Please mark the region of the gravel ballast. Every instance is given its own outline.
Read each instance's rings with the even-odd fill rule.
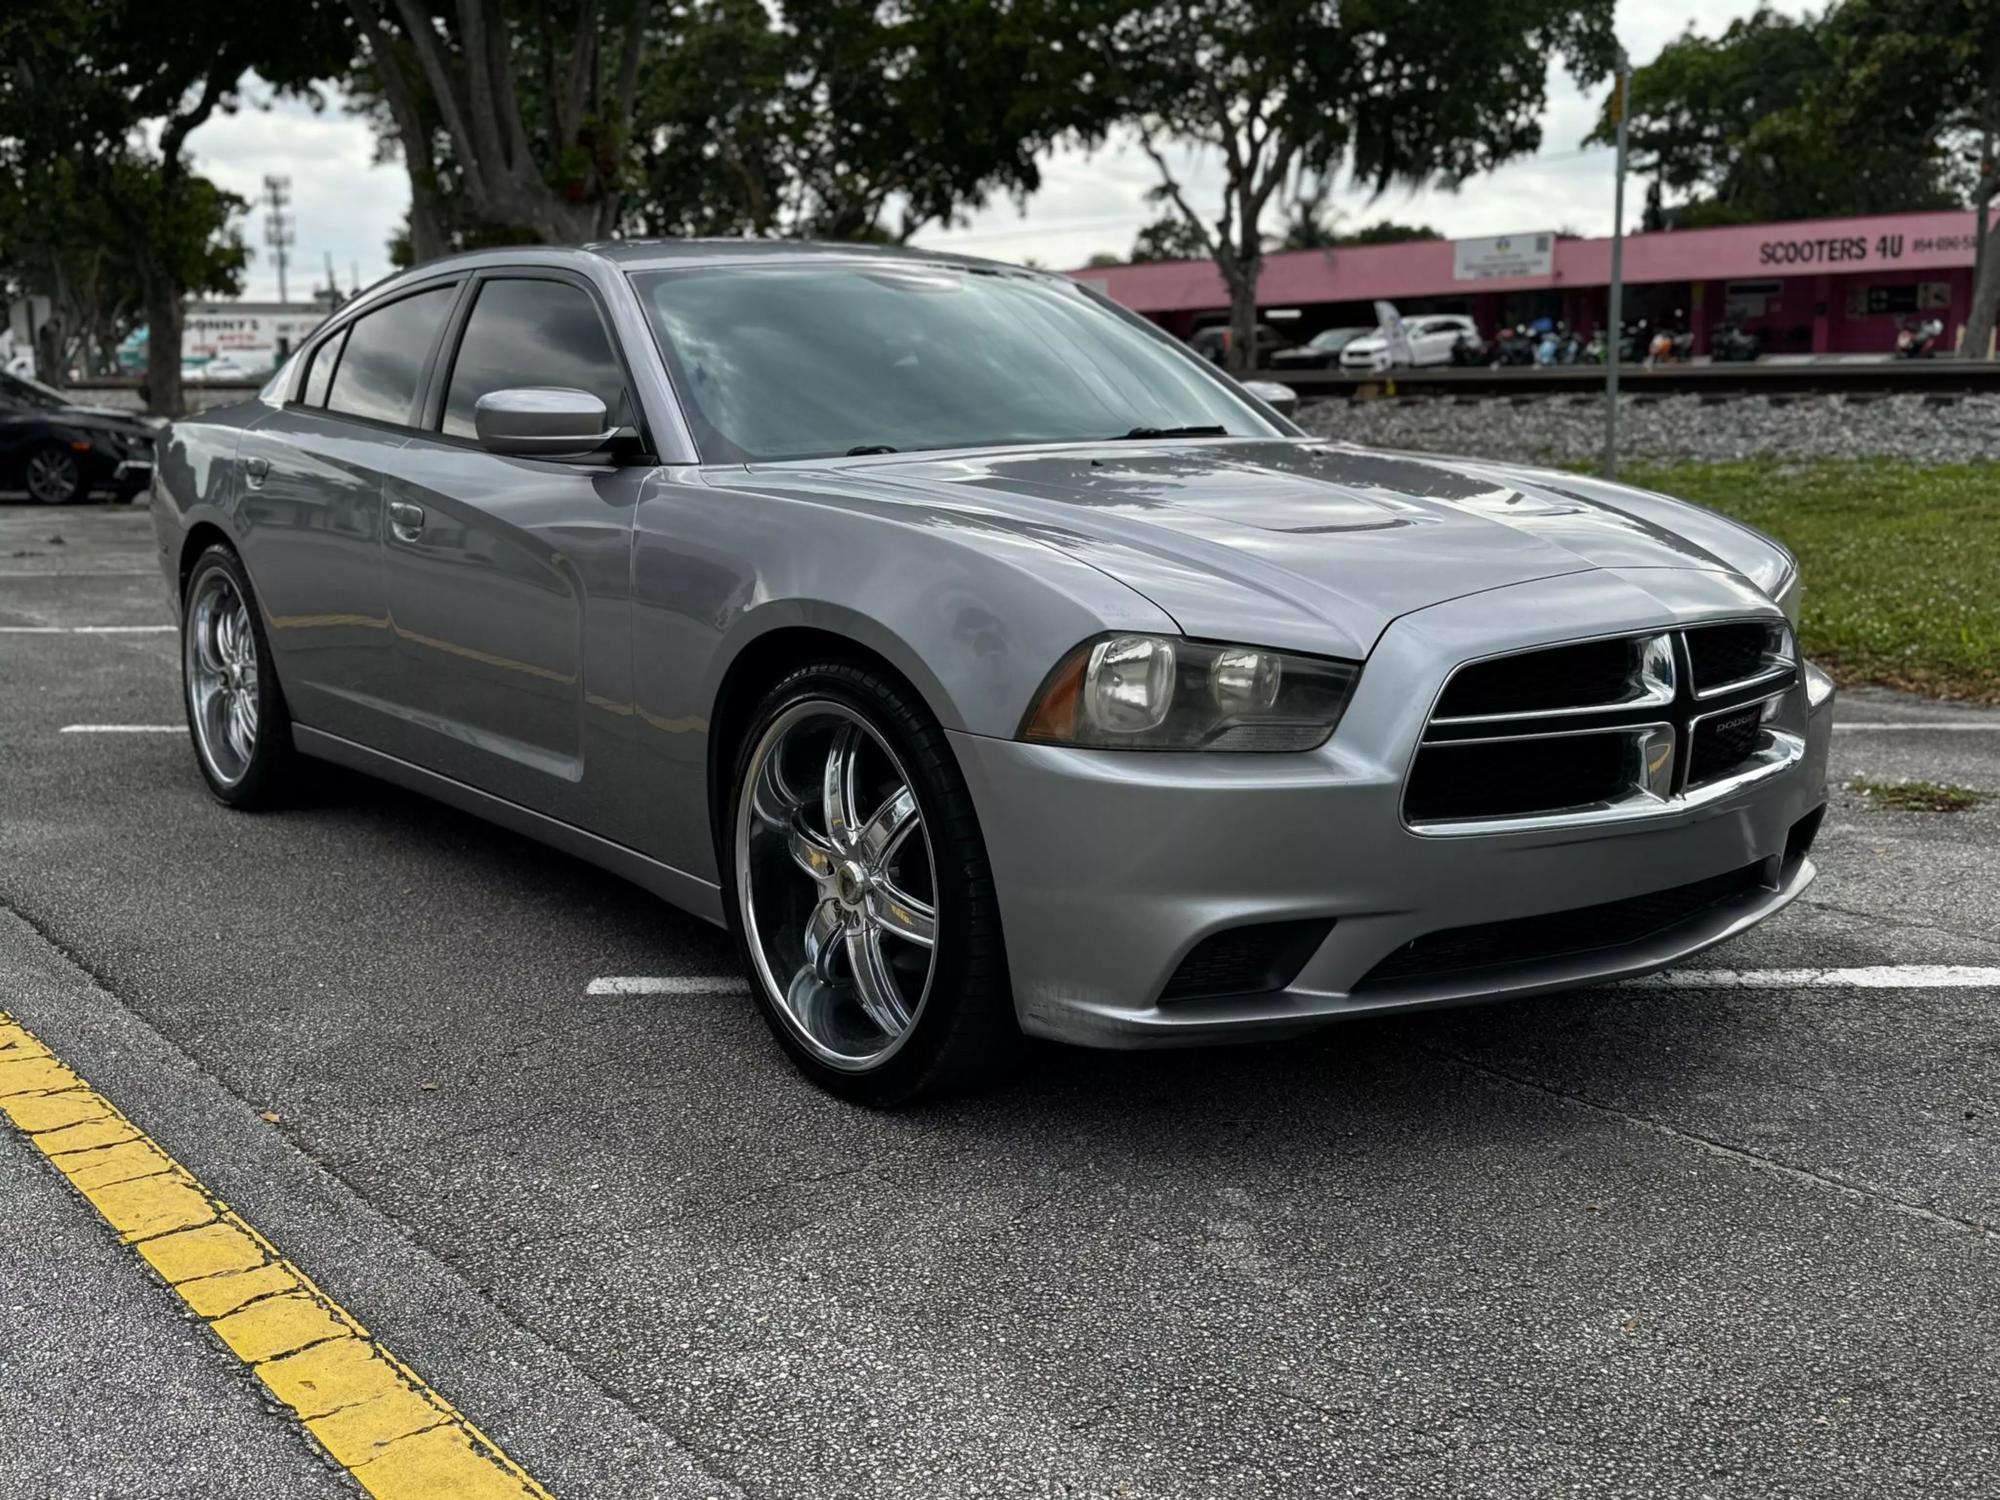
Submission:
[[[1853,398],[1837,396],[1751,397],[1721,401],[1688,395],[1621,397],[1620,455],[1627,460],[1717,462],[1767,457],[1798,459],[1887,457],[1926,464],[2000,460],[2000,396],[1966,396],[1941,404],[1941,398],[1912,395]],[[1545,463],[1595,462],[1602,454],[1605,421],[1602,396],[1554,395],[1525,400],[1413,397],[1362,402],[1324,401],[1305,407],[1299,419],[1306,430],[1371,446]]]

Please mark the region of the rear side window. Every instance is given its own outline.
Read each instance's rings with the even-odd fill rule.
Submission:
[[[632,424],[624,377],[592,298],[580,288],[562,281],[508,278],[487,281],[480,287],[454,361],[441,426],[445,435],[475,437],[474,410],[479,398],[495,390],[523,387],[566,387],[586,391],[602,399],[612,425]]]
[[[458,289],[448,284],[406,297],[359,318],[350,328],[330,386],[326,407],[331,411],[392,423],[408,423],[425,363]]]
[[[302,404],[314,407],[324,406],[328,389],[346,334],[343,330],[325,341],[315,350],[308,368],[300,400]]]

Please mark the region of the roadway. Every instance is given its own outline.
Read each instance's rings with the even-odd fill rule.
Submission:
[[[554,1496],[1074,1496],[1990,1496],[2000,1463],[2000,1053],[1993,1044],[2000,958],[2000,803],[1957,814],[1884,813],[1840,789],[1818,847],[1823,879],[1780,919],[1700,960],[1698,980],[1350,1026],[1289,1045],[1138,1056],[1043,1050],[1021,1081],[988,1097],[890,1116],[839,1105],[794,1077],[739,989],[724,939],[608,876],[408,794],[330,770],[296,811],[246,817],[207,798],[179,724],[176,654],[141,508],[0,509],[0,1005]],[[24,1137],[0,1125],[0,1497],[354,1494],[362,1469],[328,1462],[250,1373]],[[2000,713],[1859,692],[1844,700],[1834,776],[1929,777],[2000,793]],[[651,994],[590,994],[604,975],[674,978]]]

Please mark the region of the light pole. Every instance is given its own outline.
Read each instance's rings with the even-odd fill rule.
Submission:
[[[1617,119],[1613,233],[1606,338],[1606,428],[1602,472],[1605,480],[1617,479],[1617,447],[1619,366],[1622,338],[1622,281],[1623,209],[1626,169],[1631,68],[1628,56],[1620,46],[1617,56],[1615,78]]]
[[[273,251],[281,304],[287,301],[286,275],[288,263],[288,249],[295,242],[291,216],[287,214],[291,181],[290,176],[266,175],[264,179],[266,211],[266,240]]]

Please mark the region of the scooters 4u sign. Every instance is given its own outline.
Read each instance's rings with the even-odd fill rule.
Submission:
[[[1969,231],[1963,234],[1910,235],[1903,232],[1767,239],[1758,244],[1758,264],[1767,267],[1808,267],[1836,266],[1852,269],[1900,264],[1917,257],[1932,262],[1936,257],[1973,252],[1973,236]]]

